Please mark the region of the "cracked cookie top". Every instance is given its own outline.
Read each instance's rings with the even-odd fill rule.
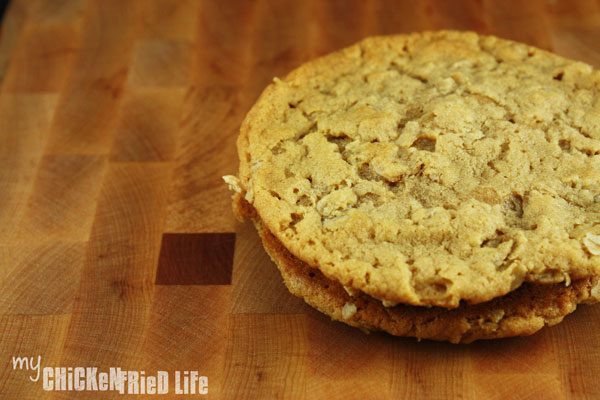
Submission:
[[[537,283],[567,282],[600,273],[600,116],[600,73],[589,66],[522,44],[472,33],[444,31],[366,39],[358,44],[310,62],[267,87],[242,124],[238,145],[240,160],[240,188],[267,228],[297,257],[320,270],[329,278],[386,302],[455,307],[463,300],[475,304],[503,295],[527,281]]]

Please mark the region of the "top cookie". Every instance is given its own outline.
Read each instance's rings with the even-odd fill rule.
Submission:
[[[238,141],[241,189],[268,229],[296,256],[346,286],[364,292],[389,304],[400,303],[455,307],[463,300],[474,304],[502,296],[524,282],[553,283],[600,274],[600,73],[587,66],[523,44],[472,33],[444,31],[366,39],[358,44],[310,62],[267,87],[243,123]]]

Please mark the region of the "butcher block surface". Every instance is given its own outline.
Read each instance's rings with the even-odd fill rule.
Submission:
[[[305,61],[353,43],[366,36],[447,28],[473,30],[527,43],[600,67],[600,1],[437,1],[337,0],[333,1],[67,0],[60,1],[12,0],[1,26],[0,51],[0,399],[124,398],[116,391],[43,391],[42,378],[32,383],[32,372],[13,367],[13,357],[40,357],[41,367],[97,367],[100,372],[118,367],[151,375],[164,370],[170,375],[168,398],[175,397],[175,371],[196,371],[208,379],[208,395],[185,395],[181,398],[266,399],[270,398],[419,399],[600,399],[600,306],[581,306],[562,323],[532,336],[456,345],[364,332],[328,319],[288,293],[276,268],[265,253],[251,223],[238,223],[231,212],[230,195],[220,176],[237,173],[236,139],[240,123],[263,88],[276,76],[282,76]]]

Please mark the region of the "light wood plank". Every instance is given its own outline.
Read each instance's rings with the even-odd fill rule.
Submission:
[[[555,399],[574,398],[565,393],[556,375],[531,374],[521,374],[499,373],[500,374],[476,375],[469,377],[469,381],[476,386],[474,398],[498,399],[499,400],[508,398],[515,399],[535,399],[539,398],[548,399]]]
[[[553,47],[557,53],[566,57],[591,64],[596,68],[600,68],[600,53],[596,50],[600,39],[600,32],[594,29],[580,28],[567,28],[555,27],[552,31],[552,35]]]
[[[95,210],[97,196],[106,167],[106,157],[91,155],[48,155],[41,158],[34,185],[21,222],[18,235],[22,241],[87,241],[89,236]]]
[[[35,24],[55,24],[70,23],[80,18],[85,11],[85,7],[90,0],[56,0],[52,1],[38,0],[25,0],[28,8],[28,20]]]
[[[0,251],[0,314],[14,315],[18,314],[39,315],[70,313],[79,285],[79,279],[83,265],[83,260],[87,243],[75,242],[47,242],[38,244],[28,244],[9,246],[3,246]]]
[[[151,370],[157,369],[168,371],[173,378],[175,371],[197,371],[208,378],[208,396],[202,396],[208,398],[221,398],[221,387],[227,384],[224,374],[225,350],[228,336],[224,329],[227,325],[227,311],[229,307],[230,286],[158,286],[153,299],[150,319],[142,353],[146,356],[141,367]],[[170,379],[170,393],[175,393],[174,380]]]
[[[164,164],[112,163],[104,180],[79,286],[77,298],[73,306],[73,314],[68,333],[69,339],[64,348],[62,364],[67,365],[83,364],[104,367],[117,366],[137,370],[143,361],[144,356],[141,352],[153,297],[153,284],[159,251],[161,233],[164,221],[164,212],[166,193],[170,171]]]
[[[562,0],[564,1],[560,1],[546,2],[545,6],[549,21],[553,26],[557,26],[565,28],[582,29],[587,29],[591,31],[596,30],[600,27],[600,3],[596,0],[580,0],[575,2]]]
[[[239,97],[240,92],[233,88],[217,86],[193,90],[187,94],[183,104],[181,130],[178,139],[172,188],[170,196],[166,231],[179,233],[208,232],[233,232],[235,228],[234,218],[231,210],[229,190],[220,177],[235,172],[236,152],[235,141],[244,108]]]
[[[51,122],[56,106],[57,96],[48,94],[19,94],[0,96],[0,244],[13,243],[21,240],[17,233],[32,188],[39,162],[43,153]]]
[[[510,338],[496,341],[492,347],[486,341],[475,343],[464,350],[467,354],[469,363],[464,363],[469,375],[473,377],[470,385],[474,393],[479,397],[498,399],[509,397],[514,397],[514,393],[522,393],[532,397],[560,398],[565,389],[560,379],[558,355],[559,351],[552,339],[554,328],[547,328],[524,340],[520,338]]]
[[[393,0],[376,0],[374,4],[376,20],[376,24],[374,27],[374,32],[369,32],[372,34],[388,34],[417,32],[432,29],[431,22],[425,7],[427,3],[422,1],[420,2],[404,2],[398,3]]]
[[[4,82],[4,90],[11,92],[57,92],[62,88],[68,77],[75,55],[79,49],[79,25],[73,24],[33,25],[29,23],[13,54]]]
[[[306,319],[304,315],[268,315],[239,314],[230,316],[227,331],[228,339],[225,354],[225,372],[222,390],[224,399],[245,399],[278,398],[284,399],[307,398],[305,372],[307,366]]]
[[[252,44],[252,68],[247,90],[248,95],[254,100],[275,77],[282,77],[301,64],[311,58],[309,26],[308,22],[311,18],[310,10],[306,2],[267,2],[262,2],[257,11],[256,22]]]
[[[244,95],[242,89],[249,78],[249,65],[251,54],[251,39],[239,40],[240,36],[248,38],[255,26],[256,5],[252,2],[240,2],[224,8],[213,2],[203,2],[199,11],[202,24],[198,26],[191,78],[191,84],[183,101],[180,131],[177,143],[175,167],[167,221],[167,232],[233,232],[235,228],[234,218],[230,210],[230,193],[221,179],[222,175],[235,173],[237,166],[235,143],[240,123],[254,98]]]
[[[239,225],[236,234],[236,243],[232,282],[232,297],[230,313],[235,314],[243,313],[264,314],[295,314],[312,313],[312,309],[301,299],[289,293],[276,266],[265,251],[252,223],[248,221]]]
[[[137,42],[133,51],[133,57],[128,78],[128,84],[135,87],[186,87],[189,81],[191,62],[191,56],[192,44],[188,41],[160,40],[142,40]]]
[[[110,157],[111,161],[150,162],[170,161],[174,158],[175,147],[179,126],[179,115],[184,93],[182,89],[164,89],[160,88],[138,89],[131,88],[127,93],[124,99],[117,124],[115,139],[112,145]]]
[[[402,398],[401,396],[392,397],[392,375],[401,371],[394,366],[392,355],[395,349],[393,347],[394,341],[389,336],[378,333],[369,334],[341,323],[332,321],[327,316],[316,313],[307,319],[308,354],[306,379],[307,391],[307,399],[316,394],[328,398],[338,397],[353,399],[362,399],[369,398],[374,396],[381,399]]]
[[[49,154],[108,154],[114,133],[114,125],[130,61],[131,53],[139,22],[139,2],[124,2],[117,0],[91,0],[86,8],[82,24],[86,28],[82,33],[80,50],[76,54],[72,70],[60,100],[47,149]]]
[[[600,322],[600,305],[589,306],[585,305],[579,305],[577,312],[567,317],[565,321],[548,332],[552,337],[554,354],[558,359],[559,372],[566,397],[594,399],[600,397],[600,382],[597,378],[600,374],[600,337],[598,333]]]
[[[222,86],[241,87],[245,85],[253,71],[251,64],[254,55],[252,46],[259,23],[258,19],[261,12],[262,2],[229,2],[226,7],[217,2],[202,0],[198,12],[198,23],[196,31],[191,84],[198,87],[213,86]]]
[[[545,0],[534,0],[522,3],[512,2],[496,2],[492,0],[485,0],[483,4],[485,20],[486,24],[495,35],[503,38],[518,41],[544,49],[552,51],[552,43],[549,30],[547,14],[544,8]]]
[[[482,33],[489,33],[490,28],[483,16],[483,6],[482,2],[475,2],[471,0],[457,0],[452,2],[448,2],[443,0],[431,0],[425,10],[429,18],[432,29],[444,29],[467,30],[473,30]]]
[[[375,1],[350,0],[339,0],[327,1],[313,0],[306,2],[310,16],[307,35],[309,48],[309,57],[314,58],[353,44],[376,31],[375,11]]]
[[[195,38],[199,15],[200,0],[180,0],[176,1],[168,0],[146,0],[141,17],[142,23],[140,37],[144,39],[159,39],[182,40],[192,41]]]

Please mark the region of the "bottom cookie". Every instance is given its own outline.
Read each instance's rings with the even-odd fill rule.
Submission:
[[[279,269],[289,292],[302,298],[310,305],[334,319],[359,328],[375,331],[385,331],[393,335],[462,343],[469,343],[476,340],[531,335],[545,326],[551,326],[560,322],[581,303],[593,304],[600,301],[600,277],[593,277],[574,281],[568,287],[563,284],[535,285],[526,283],[514,291],[488,302],[474,305],[462,305],[454,309],[420,307],[401,304],[393,307],[384,307],[380,301],[360,292],[353,296],[349,295],[342,285],[325,277],[318,269],[310,266],[291,254],[273,234],[267,230],[251,205],[237,194],[234,203],[234,213],[243,218],[250,217],[254,222],[266,250]]]

